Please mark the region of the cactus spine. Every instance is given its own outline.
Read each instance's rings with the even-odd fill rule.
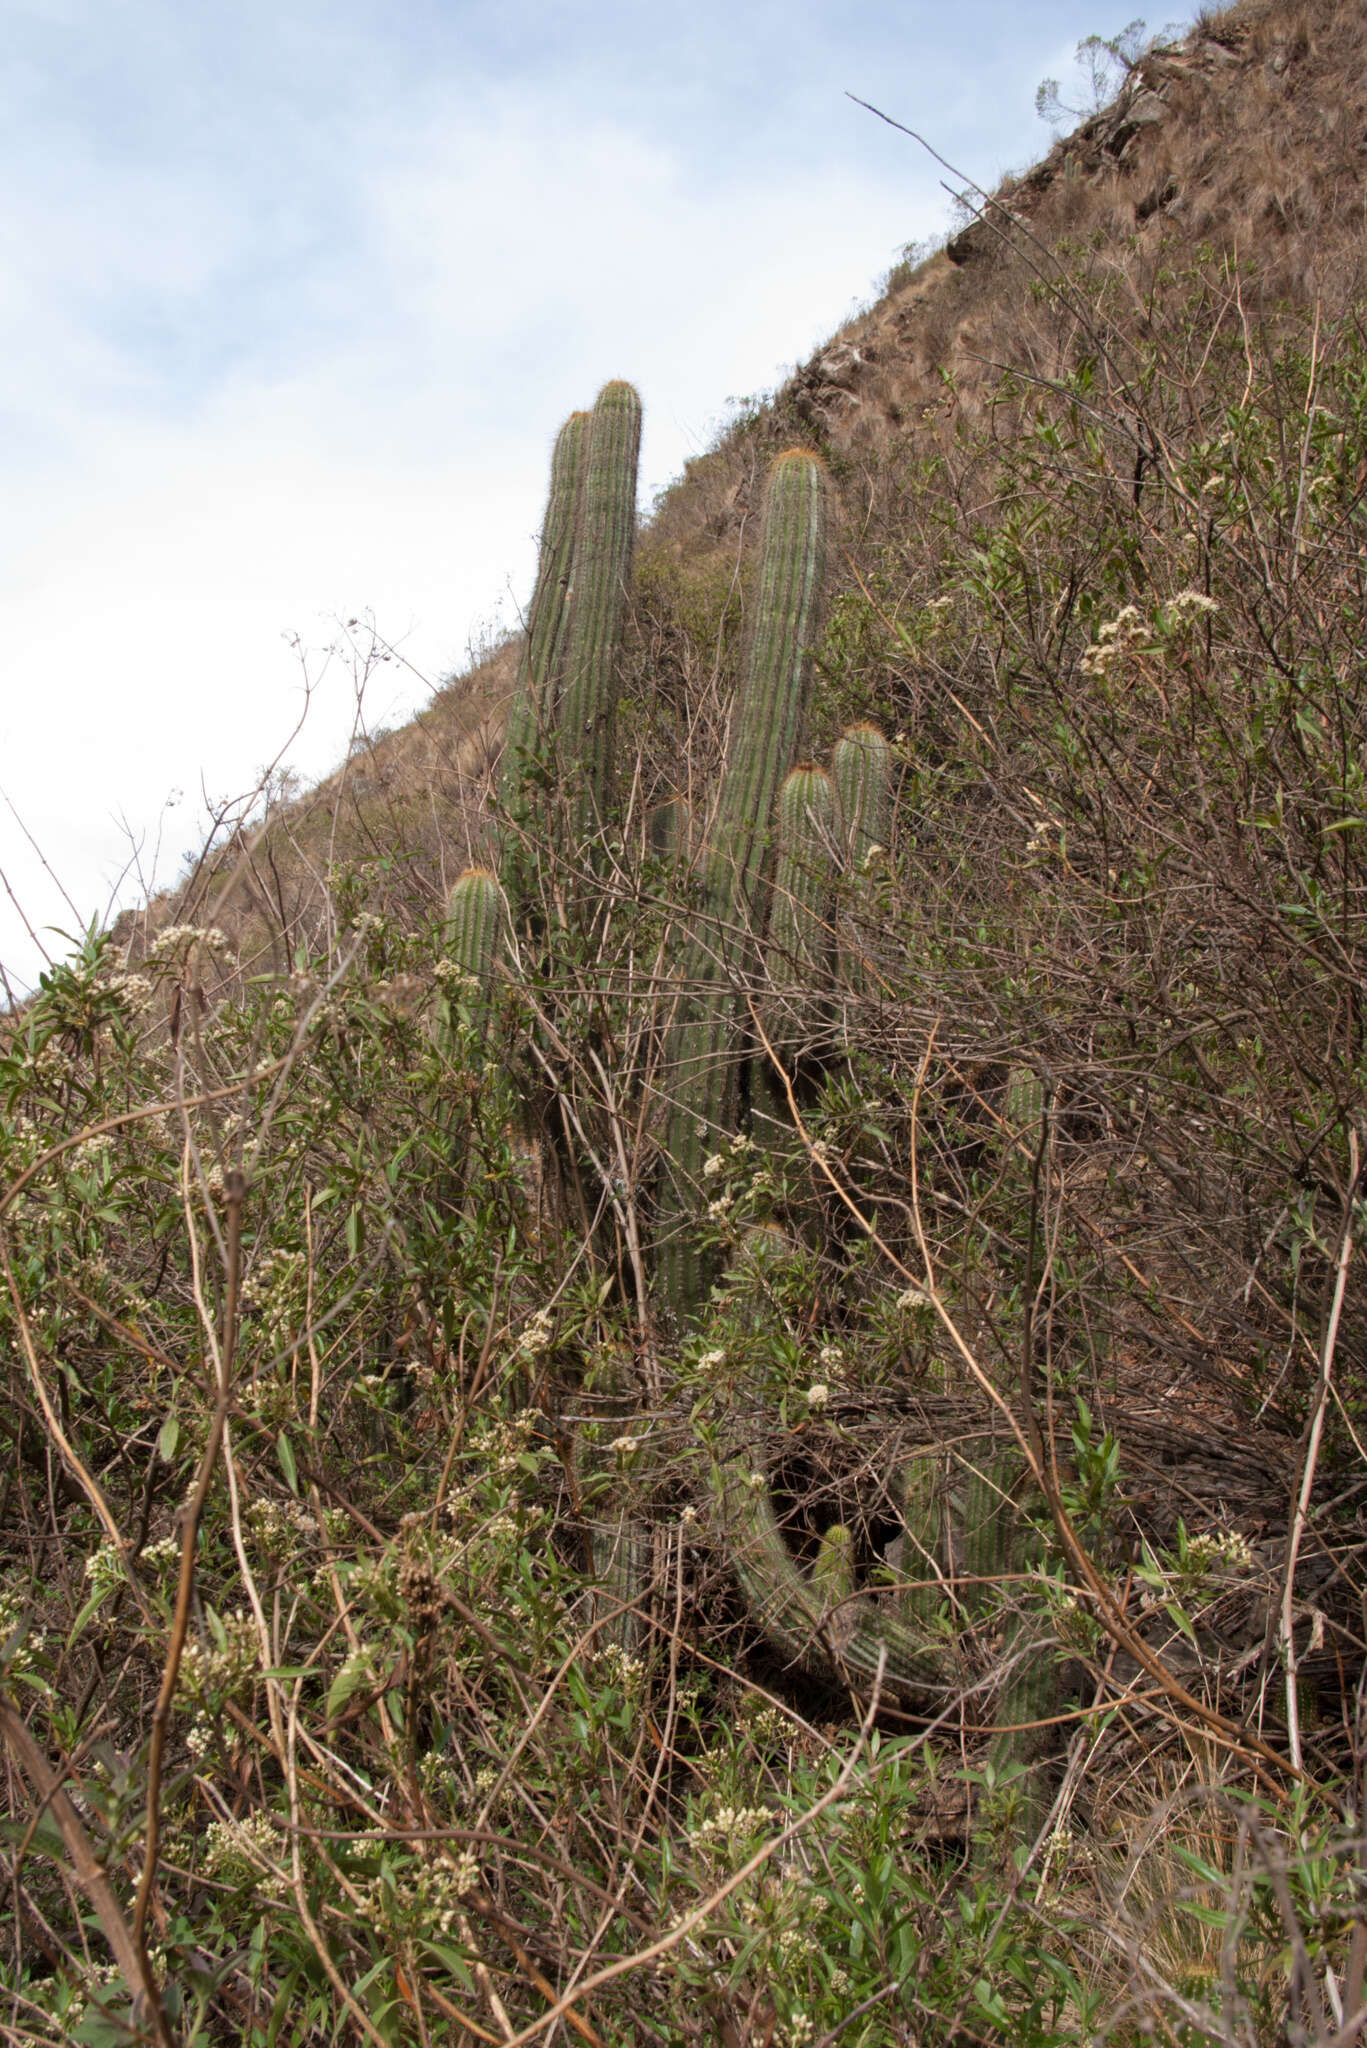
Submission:
[[[767,482],[757,595],[745,671],[733,708],[726,764],[704,866],[702,915],[683,949],[681,994],[672,1036],[672,1100],[665,1133],[666,1183],[662,1191],[660,1273],[664,1298],[680,1318],[698,1310],[706,1291],[707,1265],[687,1230],[706,1156],[733,1127],[736,1090],[738,980],[762,925],[762,873],[776,793],[792,759],[806,704],[810,642],[814,636],[825,566],[826,482],[820,462],[797,449],[776,459]]]

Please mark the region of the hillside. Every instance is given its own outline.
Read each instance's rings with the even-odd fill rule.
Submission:
[[[1361,1836],[1367,1293],[1358,1256],[1367,1129],[1364,633],[1367,629],[1367,5],[1273,0],[1216,14],[1137,61],[1118,99],[996,194],[695,462],[636,530],[637,394],[613,382],[558,437],[528,630],[318,787],[209,848],[191,880],[50,975],[2,1046],[7,1477],[0,1514],[0,1737],[10,1761],[15,2041],[524,2041],[785,2043],[1352,2042],[1363,2024]]]

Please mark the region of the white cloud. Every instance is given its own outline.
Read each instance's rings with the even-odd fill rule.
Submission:
[[[714,55],[680,58],[673,92],[666,41],[624,11],[625,43],[604,6],[584,25],[613,56],[598,93],[578,37],[530,0],[497,60],[478,44],[496,15],[477,5],[431,14],[431,64],[421,64],[427,9],[405,0],[398,25],[359,2],[321,11],[305,0],[200,13],[127,0],[115,24],[88,8],[31,1],[21,12],[21,115],[0,138],[0,334],[9,380],[0,400],[12,478],[0,506],[0,777],[87,915],[127,857],[118,815],[152,836],[169,790],[186,792],[169,825],[170,868],[198,832],[200,778],[217,797],[244,789],[294,725],[300,670],[283,633],[324,644],[336,618],[367,610],[432,681],[461,662],[469,632],[527,586],[551,440],[560,419],[614,375],[637,381],[646,405],[642,503],[696,450],[728,394],[761,390],[828,334],[908,242],[944,217],[937,167],[839,99],[841,86],[905,88],[907,69],[868,81],[873,49],[903,50],[907,25],[875,9],[863,27],[859,76],[836,77],[816,10],[772,9],[773,73],[761,77],[765,35],[726,41],[730,10],[714,5],[689,26],[718,40]],[[307,774],[323,772],[343,751],[353,715],[346,675],[331,670],[294,757]],[[72,918],[8,817],[0,811],[0,863],[37,924]],[[929,65],[944,122],[966,118],[979,72],[949,63],[943,29]],[[0,901],[0,960],[30,972],[34,957],[17,918]],[[377,719],[413,707],[420,685],[387,668]],[[60,71],[73,21],[86,23],[79,74]],[[1058,0],[1048,39],[1064,28],[1074,0]]]
[[[677,154],[608,123],[570,133],[539,106],[504,100],[370,142],[354,173],[360,196],[355,244],[305,277],[298,357],[283,375],[243,354],[204,397],[159,419],[113,395],[104,353],[68,306],[48,318],[65,369],[89,347],[76,462],[54,462],[0,517],[0,626],[12,686],[0,722],[4,783],[82,909],[93,909],[127,855],[117,811],[147,832],[172,787],[186,790],[169,849],[174,859],[195,836],[200,777],[215,797],[241,790],[291,728],[300,698],[298,662],[281,633],[325,642],[336,618],[367,609],[432,681],[460,663],[470,628],[527,586],[549,441],[561,417],[614,374],[640,383],[648,415],[644,498],[677,471],[726,393],[764,385],[793,351],[816,343],[917,223],[902,200],[856,176],[775,173],[767,186],[697,191]],[[344,748],[352,711],[346,679],[333,673],[294,757],[315,774]],[[71,924],[33,857],[0,817],[0,861],[37,922]],[[159,288],[175,293],[193,270],[179,226],[169,239]],[[23,961],[26,949],[11,917],[0,956]],[[396,679],[398,708],[411,709],[418,686]],[[60,420],[60,388],[50,380],[45,401]]]

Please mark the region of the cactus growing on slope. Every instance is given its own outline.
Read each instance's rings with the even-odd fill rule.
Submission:
[[[520,905],[531,885],[530,839],[535,815],[530,801],[531,768],[551,729],[563,668],[570,610],[571,577],[583,477],[583,459],[589,413],[573,412],[560,431],[553,451],[550,486],[537,570],[514,692],[505,725],[499,796],[505,823],[502,863],[503,879],[511,898]]]
[[[810,660],[825,566],[826,478],[817,458],[794,450],[772,464],[767,483],[756,597],[741,683],[733,703],[724,769],[705,843],[689,861],[689,810],[681,797],[657,808],[649,834],[657,862],[678,881],[691,866],[697,904],[673,915],[678,948],[675,1011],[666,1041],[664,1125],[655,1253],[655,1292],[680,1325],[697,1320],[714,1268],[693,1220],[708,1161],[726,1149],[738,1130],[738,1069],[746,1053],[745,987],[766,967],[773,1044],[793,1054],[808,1040],[832,970],[832,904],[837,866],[845,866],[851,892],[863,890],[871,851],[889,840],[889,747],[874,726],[852,727],[835,747],[832,771],[792,764],[805,716]],[[907,1584],[887,1591],[857,1585],[853,1537],[842,1524],[826,1530],[810,1574],[787,1547],[768,1476],[750,1455],[723,1446],[712,1457],[717,1519],[732,1566],[753,1615],[774,1646],[803,1667],[867,1685],[881,1669],[888,1694],[911,1700],[949,1697],[970,1675],[963,1649],[940,1623],[944,1589],[978,1617],[991,1605],[986,1583],[1009,1575],[1023,1557],[1022,1525],[1003,1468],[990,1463],[952,1513],[934,1461],[925,1458],[887,1476],[905,1517],[893,1563]],[[587,427],[570,424],[560,438],[532,624],[538,643],[527,674],[543,693],[517,714],[540,741],[563,790],[557,816],[572,836],[562,848],[582,882],[610,803],[616,648],[630,558],[639,408],[627,386],[607,386]],[[611,1519],[591,1532],[593,1562],[614,1635],[634,1642],[652,1545],[627,1477],[580,1445]],[[1047,1661],[1016,1655],[1002,1708],[1020,1716],[1052,1674]],[[504,815],[516,827],[531,748],[518,740],[505,773]],[[624,1425],[636,1397],[624,1378],[614,1383],[612,1406]],[[625,1429],[615,1444],[643,1451],[651,1432]],[[572,566],[566,582],[564,520],[573,504]],[[841,940],[851,980],[862,971],[861,951]],[[1004,1765],[1023,1753],[1005,1736],[993,1756]],[[771,892],[769,861],[775,837],[779,848]]]
[[[584,454],[571,578],[572,598],[565,646],[563,694],[552,712],[559,743],[561,771],[571,783],[571,809],[577,841],[600,829],[611,808],[616,667],[627,598],[635,531],[637,468],[641,421],[640,399],[631,384],[617,381],[603,387],[592,411]]]
[[[832,752],[832,773],[839,796],[843,830],[847,884],[842,911],[839,953],[842,985],[852,995],[868,994],[873,980],[867,958],[869,929],[868,900],[872,886],[870,871],[878,851],[886,852],[891,836],[890,750],[886,739],[876,726],[866,722],[847,728]]]
[[[779,855],[775,873],[765,957],[774,997],[769,1004],[775,1046],[799,1051],[811,1037],[829,983],[831,943],[830,901],[834,876],[833,856],[838,834],[838,806],[834,782],[822,768],[802,763],[786,777],[779,797]]]
[[[471,867],[462,872],[448,894],[445,928],[445,952],[462,979],[473,1011],[485,1011],[507,922],[508,902],[497,877],[486,867]]]
[[[744,673],[733,707],[726,763],[704,861],[701,914],[686,936],[681,965],[682,987],[671,1039],[670,1103],[665,1134],[665,1183],[661,1193],[660,1275],[663,1298],[680,1319],[696,1312],[705,1296],[709,1268],[689,1229],[705,1160],[733,1128],[739,1027],[739,987],[763,927],[763,873],[775,796],[794,755],[805,709],[814,637],[825,569],[826,479],[819,460],[796,449],[778,457],[768,474],[755,608]]]

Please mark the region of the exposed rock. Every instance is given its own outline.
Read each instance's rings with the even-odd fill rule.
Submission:
[[[855,347],[847,343],[838,343],[815,359],[812,367],[816,379],[822,384],[839,388],[848,392],[856,381],[858,373],[864,366],[865,359]]]

